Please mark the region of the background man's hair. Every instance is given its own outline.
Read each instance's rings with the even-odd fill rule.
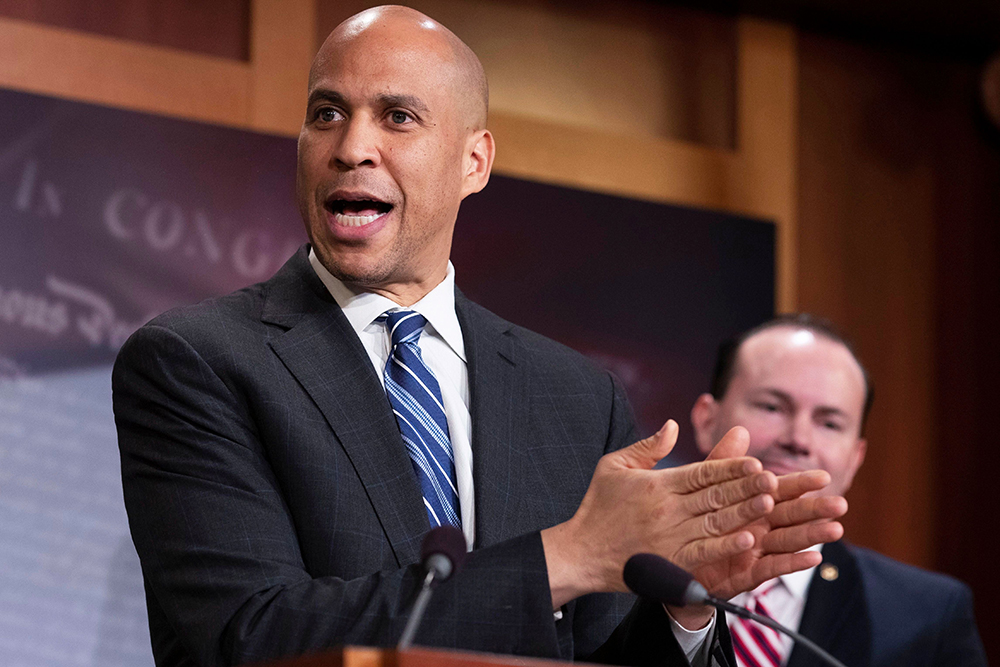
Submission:
[[[874,386],[866,368],[859,358],[852,342],[829,320],[806,313],[789,313],[780,315],[721,343],[718,350],[709,393],[717,400],[723,400],[734,374],[740,348],[745,341],[762,331],[779,327],[788,327],[808,330],[817,335],[841,344],[847,348],[861,369],[865,384],[865,397],[861,422],[861,432],[863,432],[874,398]]]

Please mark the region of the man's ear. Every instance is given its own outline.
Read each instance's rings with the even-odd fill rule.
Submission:
[[[843,489],[841,490],[841,494],[845,493],[851,487],[854,477],[864,461],[866,455],[867,445],[866,439],[859,437],[854,444],[854,450],[852,453],[848,468],[846,472]]]
[[[466,145],[466,149],[463,161],[463,182],[461,192],[462,199],[471,194],[481,191],[488,182],[495,156],[495,145],[494,140],[490,132],[484,129],[476,132],[472,135]]]
[[[710,393],[703,393],[698,398],[692,408],[690,417],[694,429],[695,441],[700,452],[706,456],[715,445],[713,436],[719,409],[719,405]]]

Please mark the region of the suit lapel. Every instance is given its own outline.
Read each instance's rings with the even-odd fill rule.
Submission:
[[[527,400],[528,376],[520,344],[510,331],[510,324],[468,300],[456,289],[456,307],[464,338],[470,383],[474,488],[476,506],[476,547],[491,545],[514,536],[515,526],[511,519],[515,515],[522,492],[523,477],[520,473],[528,411]]]
[[[860,572],[854,559],[843,542],[835,542],[822,548],[823,561],[814,574],[810,584],[799,632],[812,640],[846,664],[861,667],[870,664],[871,646],[871,630]],[[815,663],[815,658],[803,647],[795,646],[786,667],[804,667]]]
[[[269,342],[273,350],[319,408],[358,474],[399,564],[404,565],[418,561],[420,543],[429,523],[410,460],[405,451],[393,414],[366,351],[337,304],[308,263],[307,249],[303,247],[267,285],[262,320],[289,329]]]

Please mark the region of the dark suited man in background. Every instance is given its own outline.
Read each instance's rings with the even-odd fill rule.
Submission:
[[[863,461],[867,445],[862,429],[873,399],[870,381],[848,342],[827,323],[805,314],[778,317],[720,346],[710,393],[700,396],[691,412],[699,448],[707,453],[716,436],[739,424],[750,430],[749,454],[758,458],[766,468],[779,475],[817,467],[830,473],[833,482],[821,493],[845,494]],[[871,551],[840,541],[822,546],[822,564],[816,568],[784,575],[736,597],[736,602],[762,611],[817,642],[848,666],[974,666],[987,664],[973,616],[971,591],[959,581],[898,562]],[[732,617],[728,619],[739,665],[746,667],[815,665],[815,658],[801,647],[792,648],[790,639],[758,625]]]
[[[482,66],[469,48],[438,23],[408,8],[387,7],[365,11],[337,27],[319,51],[310,73],[309,100],[298,144],[297,198],[311,240],[268,282],[162,315],[138,331],[123,347],[112,375],[125,498],[132,534],[143,567],[154,655],[159,665],[241,664],[344,644],[392,645],[398,638],[420,580],[419,544],[432,525],[461,526],[472,550],[462,571],[436,591],[417,640],[429,645],[565,659],[580,657],[632,664],[730,664],[728,634],[709,609],[666,610],[623,594],[622,565],[634,552],[657,552],[693,570],[718,594],[734,595],[778,574],[817,564],[819,556],[799,549],[840,538],[844,499],[799,497],[830,479],[821,471],[776,477],[744,454],[748,436],[739,428],[721,438],[709,461],[671,470],[650,470],[677,439],[675,422],[638,443],[630,407],[617,381],[573,351],[501,319],[463,298],[448,259],[460,201],[487,184],[494,156],[494,140],[486,128],[487,92]]]

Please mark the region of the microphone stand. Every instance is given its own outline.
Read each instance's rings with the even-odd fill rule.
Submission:
[[[420,591],[415,601],[402,635],[397,645],[397,650],[402,651],[410,648],[426,607],[430,599],[432,592],[432,585],[434,581],[436,572],[430,569],[426,574]]]
[[[727,601],[708,596],[705,601],[714,606],[725,611],[761,624],[792,637],[792,639],[804,645],[829,664],[838,667],[847,667],[842,663],[811,640],[797,632],[783,626],[772,619],[752,612],[745,608],[730,603]]]
[[[444,525],[433,529],[426,534],[422,546],[422,563],[425,570],[425,576],[401,637],[397,645],[397,650],[402,651],[410,648],[435,586],[439,583],[448,580],[461,566],[466,556],[466,543],[464,535],[456,526]]]

